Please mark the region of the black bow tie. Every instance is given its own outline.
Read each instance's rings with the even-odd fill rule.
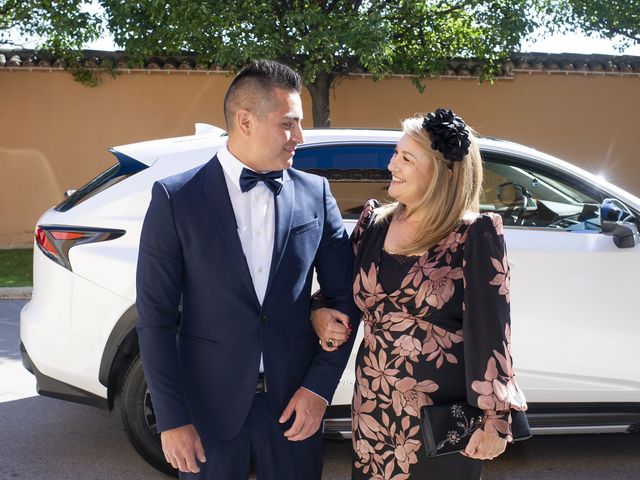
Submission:
[[[282,179],[283,175],[282,171],[276,171],[264,173],[263,174],[244,168],[243,169],[240,176],[240,188],[242,192],[246,192],[252,189],[260,181],[264,182],[267,187],[277,196],[280,192],[283,186]]]

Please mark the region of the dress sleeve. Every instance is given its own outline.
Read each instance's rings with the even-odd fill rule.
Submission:
[[[372,223],[374,210],[380,206],[380,202],[374,199],[368,199],[365,203],[357,223],[351,234],[350,238],[354,252],[354,255],[357,255],[360,242],[366,229]]]
[[[513,369],[510,339],[510,273],[508,264],[501,217],[494,214],[482,214],[469,227],[464,249],[463,264],[464,297],[463,316],[464,348],[468,403],[484,410],[485,414],[482,428],[486,431],[492,431],[511,442],[511,410],[527,410],[525,396],[517,385],[515,373]]]
[[[357,255],[359,245],[364,232],[371,222],[373,218],[374,209],[380,206],[380,202],[374,199],[368,199],[365,203],[355,227],[351,234],[350,239],[354,254]],[[315,310],[319,308],[327,307],[328,303],[325,298],[321,290],[317,290],[311,297],[311,310]]]

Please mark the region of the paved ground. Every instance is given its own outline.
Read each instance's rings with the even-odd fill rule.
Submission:
[[[32,376],[21,367],[18,350],[18,313],[25,301],[3,300],[0,304],[0,480],[118,480],[122,479],[157,480],[170,478],[151,468],[137,455],[122,429],[118,412],[109,413],[91,407],[64,402],[35,395],[35,383]],[[486,466],[485,480],[604,480],[640,480],[640,435],[602,435],[598,436],[540,437],[509,447],[506,455]],[[346,442],[326,442],[324,480],[348,480],[350,471],[350,444]]]

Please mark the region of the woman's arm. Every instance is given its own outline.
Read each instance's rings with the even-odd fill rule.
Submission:
[[[467,402],[484,410],[485,414],[481,427],[473,434],[464,454],[473,458],[484,459],[494,458],[503,452],[507,442],[512,440],[511,431],[511,410],[527,410],[526,401],[516,382],[512,361],[510,334],[510,274],[503,234],[501,218],[497,215],[482,215],[469,227],[464,248],[463,275],[464,283],[464,301],[463,322],[465,357],[465,370],[467,382]]]
[[[332,308],[321,291],[317,291],[311,298],[311,323],[319,339],[321,347],[326,351],[335,351],[341,345],[349,339],[351,332],[351,327],[348,316]],[[374,209],[380,205],[377,200],[369,199],[365,204],[355,227],[350,236],[350,241],[355,255],[357,255],[359,245],[364,232],[371,222]]]

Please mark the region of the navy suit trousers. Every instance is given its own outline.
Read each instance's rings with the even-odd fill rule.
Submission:
[[[291,441],[284,437],[284,431],[292,425],[292,419],[284,425],[278,424],[278,419],[274,417],[267,393],[257,393],[248,416],[238,435],[227,441],[221,441],[204,437],[202,439],[207,461],[199,465],[201,470],[198,474],[180,473],[180,480],[243,480],[249,477],[250,461],[254,466],[257,480],[321,480],[323,449],[321,429],[311,437],[303,441]]]

